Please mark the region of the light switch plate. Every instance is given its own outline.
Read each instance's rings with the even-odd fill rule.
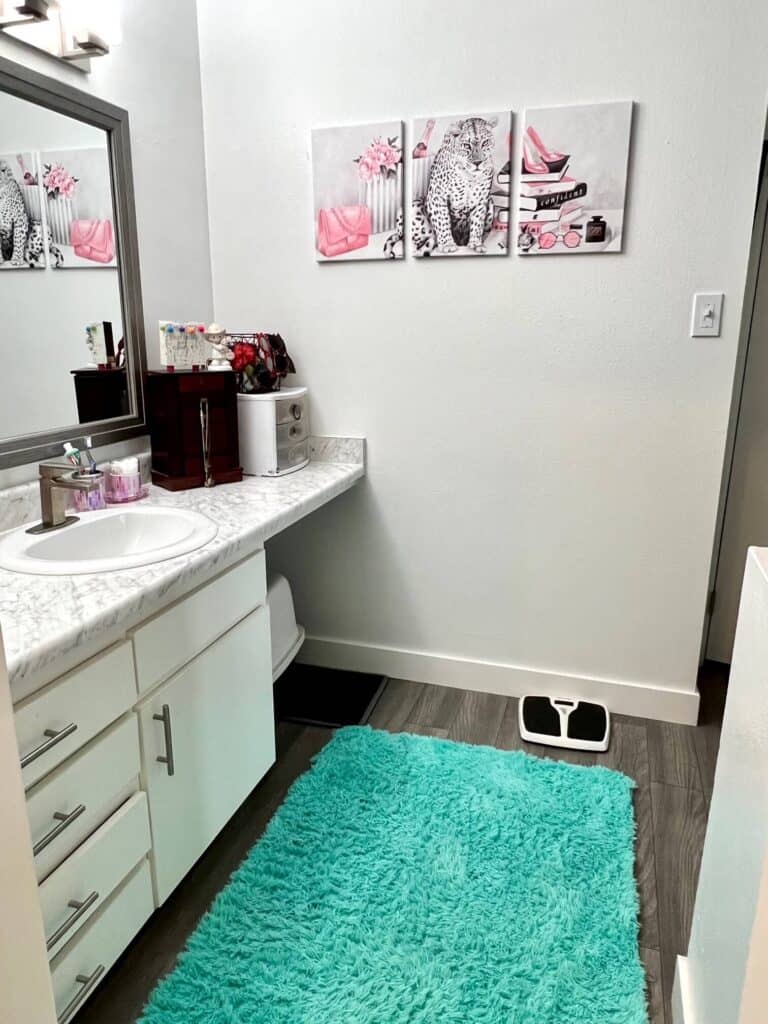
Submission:
[[[690,333],[691,337],[710,337],[719,336],[721,332],[721,322],[723,301],[724,297],[723,293],[695,293],[693,301]]]

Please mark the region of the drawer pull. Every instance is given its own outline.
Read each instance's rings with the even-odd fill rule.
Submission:
[[[97,902],[99,895],[98,891],[93,891],[84,901],[74,900],[68,901],[68,906],[74,910],[46,941],[46,947],[49,952],[60,940],[89,909]]]
[[[67,1024],[72,1018],[82,1004],[87,998],[95,987],[105,972],[105,967],[100,964],[95,969],[91,975],[86,975],[78,974],[75,981],[83,987],[80,990],[74,997],[57,1018],[58,1024]]]
[[[162,713],[153,715],[153,720],[163,722],[166,755],[161,755],[156,758],[157,762],[167,765],[167,775],[172,777],[175,773],[175,769],[170,709],[168,704],[162,705]]]
[[[302,416],[302,409],[301,405],[297,403],[293,403],[290,408],[291,414],[295,420],[300,420]]]
[[[30,764],[46,753],[63,740],[74,733],[78,728],[77,723],[72,722],[61,730],[46,729],[43,734],[46,738],[43,742],[21,758],[21,766],[23,770]]]
[[[33,853],[35,857],[41,852],[53,841],[67,829],[86,809],[84,804],[79,804],[74,810],[68,813],[60,812],[55,812],[53,816],[58,823],[44,836],[33,846]]]

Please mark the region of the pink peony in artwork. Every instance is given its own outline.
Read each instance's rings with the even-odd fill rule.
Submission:
[[[360,179],[365,182],[370,182],[380,175],[387,177],[395,175],[397,166],[402,161],[402,151],[397,146],[397,137],[392,137],[385,140],[380,138],[374,138],[371,143],[355,161],[358,165],[358,174]]]
[[[62,196],[69,199],[74,197],[78,180],[68,173],[61,163],[46,164],[44,168],[43,183],[48,196],[53,197]]]

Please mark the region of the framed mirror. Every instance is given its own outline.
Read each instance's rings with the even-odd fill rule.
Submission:
[[[90,435],[95,447],[146,433],[143,393],[145,349],[129,134],[129,117],[125,110],[0,58],[0,447],[0,468],[63,456],[63,441]]]

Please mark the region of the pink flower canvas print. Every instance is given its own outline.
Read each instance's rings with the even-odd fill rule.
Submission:
[[[41,175],[40,179],[44,198],[49,265],[54,269],[117,267],[117,258],[109,158],[107,148],[85,147],[40,153]]]
[[[631,100],[587,105],[531,109],[526,111],[522,137],[518,211],[517,249],[521,255],[531,255],[618,252],[622,250],[628,160],[632,111]]]
[[[403,255],[403,141],[402,121],[341,127],[321,128],[312,131],[312,149],[315,257],[319,262],[357,260],[401,259]]]
[[[508,251],[510,194],[510,136],[511,114],[507,112],[421,118],[413,122],[413,149],[411,155],[412,198],[410,228],[413,252],[416,257],[506,255]]]

